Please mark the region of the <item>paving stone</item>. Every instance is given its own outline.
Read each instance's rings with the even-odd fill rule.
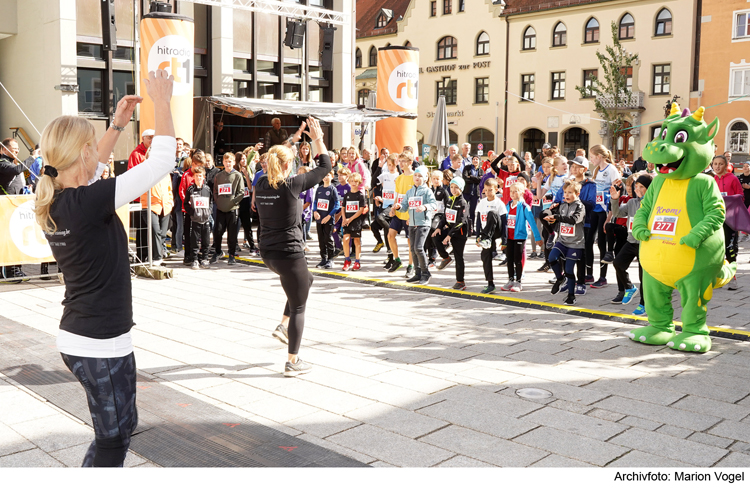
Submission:
[[[667,389],[650,387],[645,385],[638,385],[634,383],[620,380],[611,380],[601,379],[585,386],[585,388],[594,390],[611,395],[634,399],[666,406],[671,404],[685,396],[684,394]]]
[[[627,427],[616,424],[616,423],[579,414],[552,408],[548,406],[524,416],[521,420],[525,420],[532,423],[554,428],[560,430],[587,437],[599,440],[604,441],[624,431]]]
[[[562,368],[587,374],[594,375],[608,379],[621,380],[633,380],[647,375],[647,373],[636,370],[626,367],[616,367],[603,364],[599,362],[592,362],[577,360],[571,360],[560,364],[555,368]]]
[[[705,433],[697,432],[688,437],[689,440],[721,448],[727,448],[734,442],[733,440],[711,435]]]
[[[728,454],[727,450],[658,433],[636,428],[632,428],[610,440],[611,444],[624,446],[693,465],[707,467],[712,465]]]
[[[487,383],[500,384],[511,379],[521,377],[517,374],[488,367],[476,367],[459,372],[456,375],[460,377],[466,377],[478,380]]]
[[[87,442],[91,442],[95,435],[90,428],[75,421],[62,414],[49,416],[14,424],[13,429],[35,445],[46,452],[50,452]]]
[[[494,467],[493,465],[471,458],[461,455],[457,455],[452,458],[437,465],[435,467],[446,468],[474,468],[478,467],[482,468],[489,467]]]
[[[439,403],[417,410],[421,414],[448,422],[452,424],[468,428],[491,435],[507,439],[512,438],[537,427],[537,424],[524,420],[520,420],[502,413],[495,408],[482,405],[468,404],[457,401],[446,400]]]
[[[531,466],[533,467],[562,468],[592,467],[594,467],[594,465],[570,458],[555,454],[551,454]]]
[[[304,432],[320,438],[325,438],[331,435],[358,426],[361,422],[323,410],[322,410],[287,421],[285,424],[301,432]]]
[[[330,441],[305,433],[298,436],[299,439],[309,442],[340,454],[354,459],[366,464],[369,464],[376,461],[374,457],[350,449]]]
[[[679,410],[654,404],[632,399],[627,399],[614,396],[605,399],[593,405],[596,407],[658,422],[685,428],[697,431],[702,431],[711,427],[720,421],[720,418],[712,416]]]
[[[239,407],[255,402],[268,399],[273,398],[273,394],[237,381],[230,381],[229,383],[202,389],[201,394],[208,396],[227,404]]]
[[[327,440],[353,450],[360,451],[377,459],[401,467],[421,467],[435,465],[452,457],[454,453],[444,450],[421,441],[417,441],[370,425],[362,425],[338,434],[328,437]]]
[[[384,373],[371,376],[372,379],[424,393],[429,394],[452,387],[455,383],[416,373],[404,370],[392,370]]]
[[[618,467],[637,468],[686,467],[693,467],[694,465],[666,458],[649,453],[637,450],[633,450],[606,466],[610,468]]]
[[[628,450],[595,439],[548,427],[540,427],[540,428],[518,437],[512,441],[531,446],[564,456],[599,466],[604,466],[613,460],[624,454]]]
[[[664,425],[657,429],[656,428],[656,432],[667,435],[684,439],[688,438],[692,434],[694,434],[694,432],[688,429],[667,425]]]
[[[555,365],[563,362],[560,358],[550,354],[531,351],[519,351],[505,356],[508,358],[514,360],[543,365]]]
[[[522,377],[524,378],[512,379],[505,382],[504,385],[512,388],[519,389],[527,387],[538,388],[550,391],[553,395],[554,399],[561,399],[567,401],[584,405],[591,405],[607,397],[608,394],[564,383],[551,380],[536,379],[531,377]]]
[[[664,424],[641,418],[631,416],[627,416],[622,419],[618,422],[620,423],[631,426],[640,428],[641,429],[654,431]]]
[[[35,448],[35,445],[11,428],[1,423],[0,424],[0,457],[11,454],[24,451]]]
[[[415,391],[390,384],[382,383],[377,383],[379,384],[356,391],[356,395],[390,405],[410,410],[414,410],[440,401],[440,399],[436,399],[429,395]]]
[[[346,416],[361,422],[382,428],[410,438],[416,438],[448,425],[446,422],[438,420],[432,416],[425,415],[421,410],[416,413],[412,411],[393,407],[389,405],[376,403],[348,412]]]
[[[741,420],[750,414],[750,407],[736,405],[732,404],[695,396],[688,396],[670,406],[676,408],[717,416],[727,419],[734,420]]]
[[[498,466],[505,467],[523,467],[528,466],[546,456],[547,452],[478,432],[458,426],[451,426],[419,439],[423,442]]]
[[[365,398],[301,380],[302,381],[292,381],[289,386],[277,389],[273,392],[293,400],[301,402],[337,414],[344,414],[349,411],[371,404],[373,401]]]
[[[519,398],[507,397],[496,393],[492,393],[476,388],[459,385],[432,395],[432,397],[436,402],[445,399],[461,403],[470,407],[485,408],[493,410],[498,413],[513,417],[518,417],[542,407],[532,402],[526,401]]]
[[[588,405],[584,405],[582,404],[558,399],[551,402],[546,405],[558,409],[567,411],[572,413],[584,415],[593,409]]]
[[[620,421],[622,419],[626,417],[626,416],[622,414],[601,409],[595,408],[585,414],[593,417],[614,422]]]
[[[59,415],[59,412],[47,404],[28,394],[20,390],[2,393],[0,404],[0,418],[5,425],[12,426],[17,423],[50,416]]]
[[[692,377],[681,374],[674,377],[646,377],[638,379],[632,383],[638,386],[646,386],[671,390],[686,394],[704,397],[730,403],[737,401],[745,396],[744,390],[738,390],[729,388],[704,380],[700,376]]]
[[[0,467],[6,467],[10,468],[15,467],[62,467],[63,465],[58,461],[43,451],[37,448],[0,457]]]
[[[70,467],[81,467],[85,455],[90,445],[90,441],[79,445],[66,448],[56,451],[50,452],[49,455],[53,457],[65,466]],[[141,466],[149,461],[131,451],[128,451],[124,463],[125,468]],[[92,432],[92,440],[93,438],[93,430]]]
[[[750,465],[750,455],[742,453],[736,452],[732,452],[724,458],[714,465],[714,467],[737,467],[746,469],[742,471],[745,472]]]
[[[280,396],[270,398],[249,404],[243,408],[256,415],[278,422],[284,422],[317,412],[319,410],[312,406]]]
[[[728,420],[724,420],[719,424],[709,430],[708,433],[719,436],[742,441],[750,444],[750,424]]]

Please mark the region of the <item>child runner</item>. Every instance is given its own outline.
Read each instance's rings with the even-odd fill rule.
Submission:
[[[550,264],[556,275],[556,281],[551,288],[551,294],[557,294],[566,276],[572,282],[567,286],[568,295],[564,303],[568,305],[574,305],[576,301],[575,294],[575,283],[574,268],[577,261],[582,257],[584,245],[584,230],[585,208],[579,199],[581,184],[574,181],[567,181],[564,185],[564,203],[554,208],[553,212],[546,216],[545,220],[555,226],[556,231],[559,235],[558,239],[550,253]],[[561,259],[565,258],[564,277]]]
[[[429,170],[424,165],[416,168],[413,175],[414,186],[407,191],[401,202],[394,205],[395,210],[408,211],[409,217],[409,242],[412,259],[417,266],[414,275],[405,282],[425,285],[429,283],[431,277],[424,249],[424,245],[430,230],[432,217],[437,208],[437,203],[431,189],[427,186],[426,181],[429,176]]]
[[[726,156],[719,155],[713,158],[711,166],[714,172],[714,178],[721,193],[722,197],[730,195],[741,195],[743,191],[740,181],[734,173],[729,171]],[[723,227],[726,246],[725,257],[729,263],[735,262],[738,250],[738,233],[734,230],[724,221]],[[729,290],[737,290],[738,288],[736,276],[725,286]]]
[[[593,236],[597,235],[597,243],[600,255],[600,278],[591,284],[591,288],[601,288],[607,285],[606,275],[607,271],[607,264],[602,261],[607,252],[606,235],[604,231],[609,203],[609,191],[613,182],[621,178],[613,162],[611,153],[604,145],[595,145],[590,150],[590,162],[594,167],[592,175],[597,187],[596,204],[591,216],[591,228],[589,232],[589,238],[593,241]],[[593,278],[593,260],[587,260],[587,278]]]
[[[541,236],[538,231],[530,209],[523,199],[524,186],[517,181],[510,188],[511,201],[506,206],[508,214],[507,221],[507,245],[506,254],[508,259],[507,263],[509,278],[508,282],[500,289],[504,291],[518,292],[522,290],[521,280],[523,273],[522,259],[527,235],[527,223],[538,240],[537,245],[542,246]]]
[[[360,270],[361,242],[361,233],[363,217],[367,210],[365,196],[360,190],[360,186],[362,182],[362,176],[355,172],[350,175],[348,179],[348,183],[351,187],[351,191],[344,196],[343,203],[343,215],[342,224],[344,236],[343,241],[345,260],[342,270],[346,271],[351,270]],[[350,242],[352,239],[355,249],[355,262],[352,266],[350,255]]]
[[[450,192],[447,186],[443,184],[444,178],[449,177],[445,184],[449,184],[452,174],[448,171],[439,171],[435,170],[430,173],[430,186],[437,203],[437,209],[432,219],[430,229],[425,246],[428,257],[428,266],[433,268],[437,253],[437,249],[433,241],[432,235],[435,230],[441,223],[444,216],[445,206],[445,200],[450,196]]]
[[[440,225],[433,234],[438,252],[443,259],[437,269],[442,270],[453,261],[444,247],[450,242],[453,248],[453,255],[456,261],[456,282],[451,289],[458,290],[466,290],[466,285],[464,281],[465,269],[463,254],[468,234],[467,219],[467,205],[462,193],[465,183],[461,177],[456,177],[451,180],[450,185],[451,196],[446,201],[445,217]]]
[[[229,256],[228,265],[236,264],[235,258],[237,246],[237,222],[239,205],[244,195],[244,188],[242,174],[234,170],[235,158],[234,154],[227,152],[223,156],[224,169],[215,176],[213,188],[213,197],[217,207],[217,215],[214,228],[214,252],[209,263],[215,263],[221,251],[222,238],[226,230]]]
[[[393,255],[393,261],[390,267],[386,264],[386,268],[390,274],[403,266],[399,255],[397,240],[397,235],[400,234],[402,229],[407,230],[407,223],[409,216],[409,212],[397,212],[392,206],[391,213],[392,217],[388,234],[388,243]],[[396,199],[395,203],[401,203],[405,194],[414,185],[412,165],[413,155],[409,152],[403,152],[398,157],[399,165],[404,173],[395,178],[396,195]],[[409,263],[406,274],[407,279],[413,277],[414,273],[412,255],[409,250]]]
[[[205,181],[205,170],[201,167],[196,167],[193,173],[193,183],[188,188],[185,195],[185,202],[186,212],[190,218],[191,224],[191,238],[190,247],[192,251],[190,256],[192,261],[192,269],[197,269],[201,266],[205,267],[209,266],[208,256],[208,252],[210,244],[210,235],[209,220],[211,213],[211,192]]]
[[[478,202],[481,195],[478,186],[481,180],[483,174],[478,156],[474,156],[471,163],[467,163],[464,167],[462,175],[466,185],[463,194],[469,207],[469,222],[470,230],[469,235],[472,235],[476,230],[476,218],[475,213]]]
[[[619,252],[627,241],[628,235],[626,223],[626,217],[618,218],[613,214],[615,200],[613,202],[610,194],[610,209],[605,227],[607,240],[607,252],[602,259],[602,263],[611,264]],[[624,207],[630,199],[634,197],[632,193],[632,188],[635,178],[630,174],[624,181],[616,181],[612,184],[619,193],[618,204],[619,207]]]
[[[333,228],[334,222],[333,218],[340,208],[339,198],[335,187],[331,184],[333,177],[333,172],[331,171],[323,177],[323,186],[318,186],[313,203],[313,217],[317,223],[316,226],[321,257],[321,261],[315,267],[329,269],[333,268],[333,259],[335,252],[333,237]]]
[[[639,249],[639,243],[632,235],[632,226],[633,218],[640,205],[641,201],[652,181],[651,177],[647,174],[638,174],[633,185],[634,195],[625,206],[621,207],[618,201],[621,193],[616,186],[618,183],[613,184],[610,191],[612,202],[613,216],[626,218],[628,238],[625,244],[616,256],[613,264],[616,272],[618,284],[618,293],[611,303],[628,304],[638,291],[637,287],[631,283],[627,270],[634,258],[638,257]],[[633,314],[638,315],[644,315],[645,309],[643,295],[641,291],[640,302]],[[639,280],[642,281],[642,269],[639,260]]]
[[[555,242],[554,235],[555,227],[545,223],[545,217],[549,216],[548,210],[552,208],[555,195],[562,187],[567,178],[567,161],[558,155],[553,160],[550,170],[550,174],[546,182],[540,188],[539,195],[542,199],[542,205],[543,211],[541,215],[542,231],[545,242],[544,248],[545,256],[545,264],[536,271],[543,272],[548,272],[550,269],[550,263],[549,254]]]
[[[477,208],[477,213],[481,226],[481,232],[477,239],[477,245],[482,249],[481,256],[487,286],[481,292],[485,294],[494,293],[495,289],[492,263],[496,240],[503,237],[506,223],[507,213],[505,205],[497,194],[498,190],[498,180],[493,177],[484,181],[484,195]],[[504,240],[501,244],[505,244]]]
[[[300,193],[300,198],[302,201],[302,223],[304,238],[306,242],[312,239],[309,233],[310,231],[312,220],[312,207],[314,188],[311,188]],[[309,172],[310,169],[306,166],[300,166],[297,171],[297,175],[300,175]]]
[[[340,167],[337,172],[338,182],[335,186],[339,197],[339,203],[343,202],[344,197],[352,190],[348,184],[348,178],[352,172],[346,167]],[[335,216],[335,222],[333,231],[333,235],[336,251],[333,257],[336,257],[343,253],[342,234],[342,211],[340,210]]]
[[[399,176],[398,167],[398,155],[390,153],[387,157],[383,168],[377,179],[379,191],[374,199],[376,213],[372,229],[376,234],[375,238],[380,240],[378,232],[382,229],[384,235],[382,239],[387,249],[387,254],[386,271],[393,263],[393,255],[388,238],[391,219],[390,211],[396,199],[396,185],[395,180]],[[374,252],[380,251],[377,248]]]

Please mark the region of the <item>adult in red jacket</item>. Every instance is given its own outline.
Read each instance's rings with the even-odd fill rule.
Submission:
[[[142,141],[130,154],[128,162],[128,170],[143,162],[146,158],[146,154],[151,145],[154,134],[154,129],[147,129],[142,132]]]
[[[720,190],[722,197],[734,195],[744,195],[742,187],[739,180],[733,173],[728,171],[728,162],[725,156],[719,155],[712,160],[712,168],[715,174],[714,178]],[[736,261],[738,249],[738,233],[729,227],[725,221],[723,226],[725,236],[726,258],[730,263]],[[727,285],[727,289],[733,290],[737,289],[736,277]]]

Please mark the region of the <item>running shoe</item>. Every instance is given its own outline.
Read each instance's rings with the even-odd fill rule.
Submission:
[[[466,290],[466,286],[464,282],[460,282],[458,281],[453,285],[452,289],[461,291],[462,290]]]
[[[624,303],[623,302],[623,300],[625,293],[624,291],[619,291],[615,297],[611,300],[611,303],[618,304]]]
[[[435,260],[433,259],[429,259],[428,261],[428,265],[430,268],[434,268],[436,267]]]
[[[384,247],[384,243],[380,243],[380,242],[376,244],[373,250],[373,253],[377,253]]]
[[[551,234],[548,238],[545,245],[548,250],[550,250],[554,247],[555,243],[555,234]]]
[[[575,305],[576,301],[576,299],[574,295],[569,294],[564,301],[564,304],[567,305]]]
[[[609,264],[613,263],[614,259],[614,254],[611,252],[606,252],[603,257],[602,256],[601,262],[605,264]]]
[[[584,285],[579,285],[581,284],[577,285],[576,284],[575,295],[585,295],[586,293],[586,286]]]
[[[626,289],[621,303],[625,305],[630,303],[635,295],[638,293],[638,289],[635,285],[630,288]]]
[[[334,263],[330,260],[328,260],[323,267],[325,269],[329,270],[333,268],[334,267]]]
[[[388,269],[388,272],[391,273],[395,272],[403,266],[402,261],[401,263],[400,259],[395,259],[397,260],[394,260],[392,265],[390,269]]]
[[[737,279],[735,275],[726,286],[728,290],[737,290],[738,288]]]
[[[593,276],[592,275],[589,275],[585,276],[585,284],[589,284],[594,283],[595,280]]]
[[[321,260],[316,266],[316,268],[323,268],[325,266],[326,262],[325,260]]]
[[[554,277],[548,280],[549,285],[550,284],[554,284],[557,280],[557,279],[558,278]]]
[[[421,273],[419,274],[415,274],[411,277],[406,280],[407,283],[417,283],[420,281],[421,277]]]
[[[392,267],[394,263],[394,260],[390,259],[389,258],[384,266],[385,271],[389,271]]]
[[[419,284],[422,285],[426,285],[430,282],[431,278],[431,274],[428,272],[424,272],[426,273],[423,273],[419,281]]]
[[[198,260],[192,262],[192,264],[191,269],[196,270],[200,269],[200,266]]]
[[[343,265],[342,268],[343,271],[348,271],[351,269],[352,265],[352,264],[350,260],[346,260]]]
[[[210,260],[210,264],[213,264],[217,262],[218,260],[218,256],[215,252],[211,257]]]
[[[410,279],[415,276],[415,271],[414,266],[410,264],[410,265],[407,266],[405,277],[408,279]]]
[[[354,271],[358,271],[362,269],[361,268],[360,262],[356,262],[356,260],[352,266],[352,270]]]
[[[200,261],[200,266],[204,268],[209,267],[210,264],[208,260],[207,259],[203,259],[205,260]]]
[[[528,259],[536,259],[538,256],[537,252],[535,251],[533,251],[529,254]]]
[[[284,344],[288,344],[288,333],[287,329],[283,324],[279,324],[273,332],[272,336],[276,338]]]
[[[551,267],[550,267],[549,263],[545,262],[538,270],[537,268],[537,272],[549,272]]]
[[[564,277],[560,279],[556,280],[551,289],[551,294],[554,295],[558,293],[559,293],[562,283],[563,285]]]
[[[503,291],[510,291],[514,284],[514,282],[513,280],[509,280],[507,283],[499,288]]]
[[[235,258],[235,256],[230,256],[228,261],[228,265],[233,265],[237,264],[237,262]]]
[[[746,242],[750,237],[750,235],[746,233],[740,238],[739,242]]]
[[[601,278],[589,286],[598,289],[607,286],[607,282],[606,278]]]
[[[183,265],[187,266],[191,266],[192,265],[192,261],[189,259],[184,259],[183,261]]]
[[[646,314],[646,311],[644,305],[640,305],[640,303],[632,313],[633,315],[640,316]]]
[[[512,292],[518,292],[522,291],[522,285],[519,281],[515,281],[513,285],[510,290]]]
[[[492,240],[488,238],[479,238],[479,244],[482,249],[490,249],[492,244]]]
[[[437,268],[438,270],[442,270],[453,262],[452,258],[448,257],[449,258],[444,258],[440,263]]]
[[[495,293],[496,289],[497,288],[493,285],[488,285],[480,292],[483,294],[491,294]]]
[[[560,291],[565,292],[569,292],[571,282],[573,285],[574,283],[575,282],[572,283],[570,279],[566,278],[564,284],[561,286]]]
[[[298,357],[296,363],[286,362],[285,366],[284,375],[286,377],[293,377],[310,372],[312,368],[310,365],[303,361]]]

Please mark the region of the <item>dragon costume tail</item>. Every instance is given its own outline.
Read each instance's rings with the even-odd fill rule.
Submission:
[[[717,277],[713,285],[714,288],[717,289],[722,287],[729,283],[735,276],[737,267],[736,262],[729,263],[725,260],[720,272]]]

